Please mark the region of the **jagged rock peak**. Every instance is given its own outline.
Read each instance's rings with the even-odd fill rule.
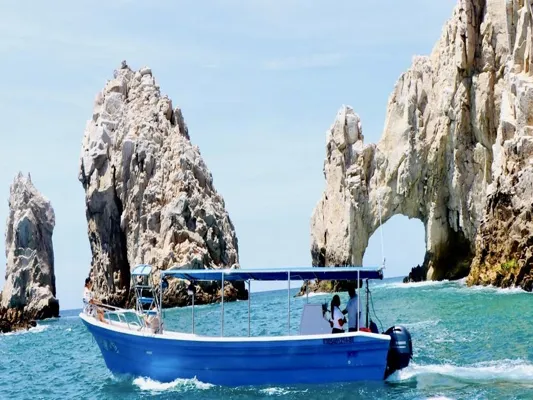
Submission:
[[[191,144],[188,129],[180,109],[172,107],[172,101],[166,96],[162,95],[150,68],[146,66],[134,72],[124,61],[120,68],[115,70],[114,77],[96,97],[92,119],[88,121],[83,140],[79,178],[86,192],[86,211],[90,243],[93,256],[91,268],[97,294],[111,302],[120,303],[127,299],[130,282],[130,269],[137,264],[145,263],[153,265],[159,270],[178,265],[188,265],[194,268],[223,268],[238,264],[238,248],[236,234],[222,198],[214,188],[212,176],[202,158],[198,147]],[[182,304],[181,286],[171,286],[166,299],[167,304]],[[238,296],[242,298],[244,289],[239,286]],[[215,290],[208,300],[214,300],[217,294]]]
[[[328,132],[325,165],[326,189],[313,213],[311,227],[313,265],[360,265],[370,236],[379,226],[380,209],[384,223],[396,213],[421,220],[425,226],[427,251],[424,263],[429,279],[458,278],[470,274],[470,283],[495,281],[482,266],[502,264],[501,254],[507,254],[517,267],[512,282],[519,285],[529,273],[523,266],[528,264],[527,236],[531,233],[523,220],[515,221],[518,252],[503,252],[507,231],[502,220],[497,230],[503,234],[496,242],[490,230],[495,228],[498,206],[506,208],[502,215],[525,212],[527,185],[533,146],[529,143],[533,134],[533,72],[532,17],[530,0],[460,0],[431,55],[427,57],[415,57],[411,68],[399,78],[389,99],[383,135],[377,144],[364,145],[363,138],[348,141],[345,127],[350,126],[347,116],[353,113],[344,107],[337,115],[333,128]],[[520,194],[509,190],[517,180],[525,184]],[[489,262],[483,254],[488,248],[496,255]],[[498,200],[510,196],[515,198],[511,205]]]
[[[13,309],[18,311],[8,313],[12,315],[18,315],[22,318],[31,319],[41,319],[59,316],[59,303],[55,297],[56,293],[54,269],[54,256],[52,238],[55,221],[55,214],[50,202],[39,193],[31,181],[30,174],[26,177],[20,172],[15,178],[10,190],[9,207],[9,214],[7,222],[5,241],[7,263],[4,289],[2,293],[0,317],[7,314],[6,310]],[[11,323],[18,323],[15,317]]]

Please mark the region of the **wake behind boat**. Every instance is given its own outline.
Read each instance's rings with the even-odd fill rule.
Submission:
[[[303,309],[299,334],[270,337],[250,337],[250,295],[248,302],[248,337],[224,337],[224,282],[245,281],[250,288],[250,281],[288,281],[290,299],[290,282],[294,280],[344,280],[360,282],[365,279],[367,283],[366,325],[369,326],[368,309],[368,280],[383,278],[382,269],[354,267],[253,270],[238,269],[214,270],[194,270],[172,269],[160,272],[157,284],[155,284],[151,265],[139,265],[132,272],[132,285],[135,290],[136,310],[115,309],[106,311],[102,321],[97,318],[94,306],[84,309],[80,317],[97,342],[107,366],[113,374],[150,378],[162,382],[196,378],[203,382],[228,386],[367,381],[383,380],[393,372],[407,366],[412,356],[411,334],[402,326],[394,326],[382,333],[361,326],[354,332],[332,334],[323,305],[306,303]],[[171,277],[190,281],[189,292],[193,302],[193,333],[174,332],[165,329],[162,310],[162,295]],[[219,281],[222,287],[220,336],[203,336],[194,334],[194,283],[200,281]],[[288,332],[290,332],[290,300],[288,310]],[[358,300],[358,311],[362,308]]]

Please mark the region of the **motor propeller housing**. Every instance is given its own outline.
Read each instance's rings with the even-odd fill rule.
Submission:
[[[387,358],[387,366],[385,374],[385,379],[393,373],[408,366],[413,354],[411,336],[408,330],[402,326],[396,325],[391,327],[384,333],[390,336],[391,338],[389,350]]]

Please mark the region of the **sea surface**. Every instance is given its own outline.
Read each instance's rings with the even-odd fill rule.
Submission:
[[[490,287],[467,288],[463,282],[437,282],[402,284],[399,279],[388,279],[371,284],[375,312],[385,329],[395,324],[402,324],[412,333],[415,359],[408,368],[394,374],[385,382],[226,388],[193,379],[162,383],[141,377],[134,379],[116,378],[107,370],[98,348],[78,317],[79,310],[63,311],[61,318],[42,322],[30,331],[0,335],[0,399],[216,399],[223,398],[242,399],[275,398],[312,400],[323,399],[533,399],[533,325],[531,315],[533,295],[517,289],[498,289]],[[274,335],[287,333],[287,291],[252,293],[251,312],[252,335]],[[245,301],[225,304],[225,334],[247,335],[249,304]],[[220,305],[195,306],[196,333],[220,333]],[[191,332],[191,311],[190,307],[165,311],[166,326]],[[293,298],[296,290],[291,291],[291,318],[292,334],[297,332],[305,297]],[[328,293],[309,296],[309,302],[329,302],[332,297]],[[346,304],[347,296],[344,292],[340,298]]]

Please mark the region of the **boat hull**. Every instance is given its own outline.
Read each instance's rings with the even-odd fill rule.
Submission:
[[[114,374],[149,378],[162,382],[170,382],[180,378],[185,379],[195,378],[203,382],[226,386],[343,382],[384,380],[390,336],[360,332],[359,333],[313,336],[297,336],[270,338],[224,338],[174,334],[153,335],[145,334],[98,322],[94,318],[81,314],[81,318],[98,345],[108,368]]]

